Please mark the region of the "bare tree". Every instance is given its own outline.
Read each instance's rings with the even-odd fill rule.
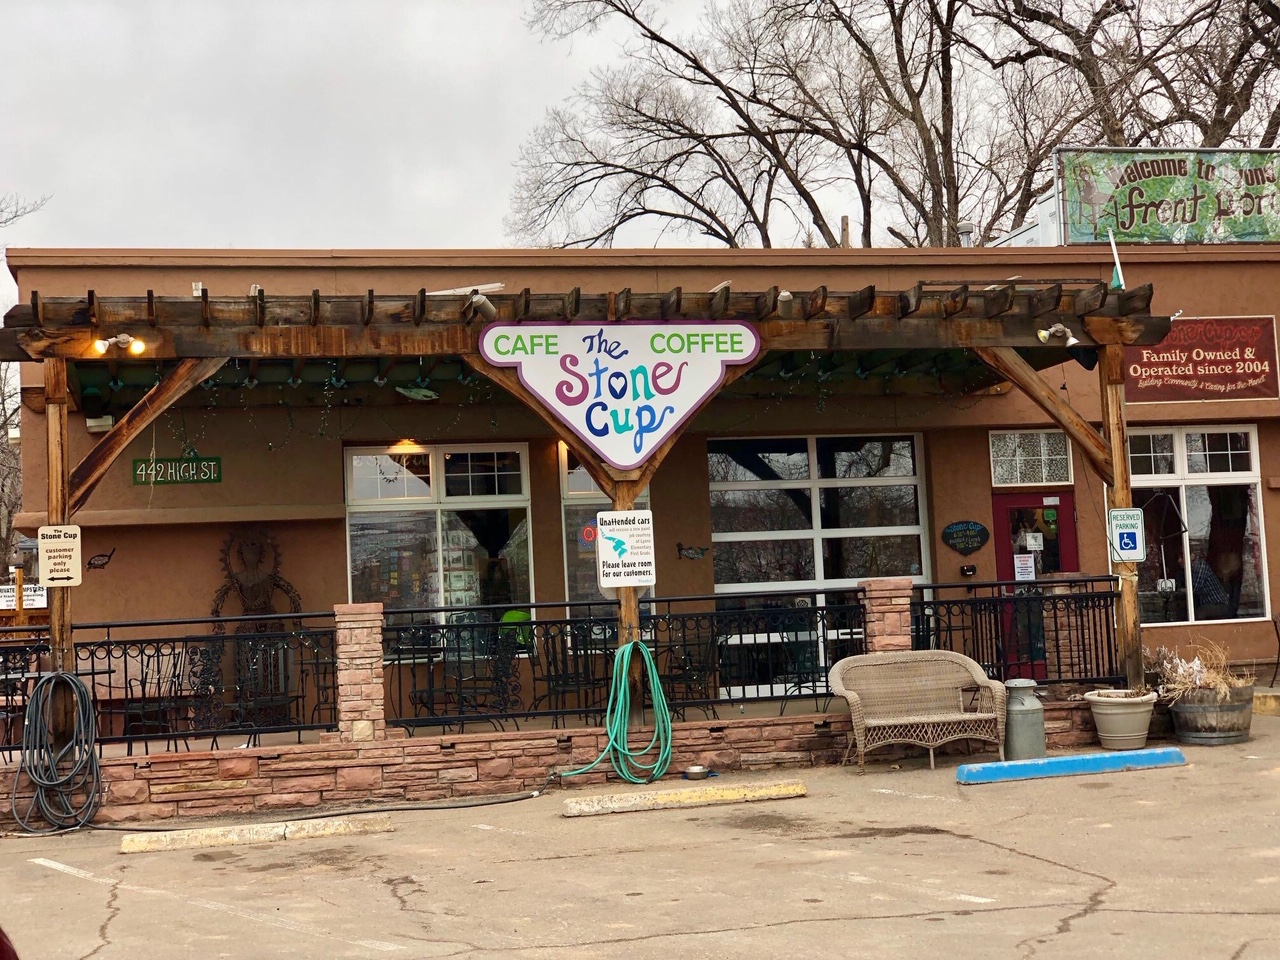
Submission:
[[[0,228],[7,226],[27,215],[35,212],[42,208],[50,198],[47,194],[35,200],[27,200],[15,193],[8,193],[0,195]]]
[[[1021,222],[1051,181],[1053,151],[1067,144],[1216,146],[1275,142],[1280,131],[1280,24],[1269,16],[1276,0],[974,0],[713,0],[696,27],[684,34],[665,25],[656,0],[531,0],[530,23],[546,36],[567,38],[612,20],[624,24],[633,40],[622,65],[599,70],[568,105],[551,112],[522,153],[509,230],[519,240],[541,244],[608,245],[631,223],[654,218],[666,230],[697,233],[728,246],[788,244],[802,238],[836,247],[840,213],[854,211],[863,246],[887,235],[906,245],[956,244],[961,222],[974,222],[980,243]]]
[[[16,364],[3,362],[0,366],[0,564],[7,564],[15,544],[13,518],[21,507],[22,491],[22,470],[19,446],[14,442],[21,418],[19,371]],[[47,203],[49,196],[43,196],[35,200],[26,200],[16,193],[0,194],[0,228],[10,225],[19,219],[40,209]],[[1,314],[8,304],[0,303]]]
[[[21,417],[21,412],[18,368],[16,364],[9,363],[0,365],[0,562],[7,563],[15,544],[14,517],[21,507],[22,493],[22,466],[19,446],[14,441]]]

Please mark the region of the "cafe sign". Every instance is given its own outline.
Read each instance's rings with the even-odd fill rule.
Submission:
[[[1066,243],[1106,243],[1110,229],[1117,242],[1154,243],[1280,242],[1280,150],[1112,150],[1064,149],[1059,151],[1059,182],[1062,190],[1064,239]]]
[[[1280,396],[1280,380],[1277,375],[1277,352],[1274,317],[1199,317],[1174,320],[1167,338],[1155,346],[1126,346],[1126,403],[1139,403],[1274,399]]]
[[[752,326],[735,322],[716,323],[650,322],[595,324],[547,323],[497,323],[484,328],[478,345],[483,358],[495,366],[515,368],[523,385],[559,420],[609,464],[625,471],[639,466],[719,389],[727,366],[752,362],[759,350],[759,338]]]

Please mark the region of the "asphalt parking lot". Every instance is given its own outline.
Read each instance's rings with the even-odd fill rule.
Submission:
[[[121,856],[118,833],[83,833],[56,838],[0,840],[0,917],[24,960],[245,957],[422,958],[447,957],[765,957],[988,958],[1186,957],[1249,960],[1280,956],[1280,719],[1255,717],[1253,742],[1233,747],[1187,749],[1185,768],[962,788],[954,783],[954,759],[930,772],[925,761],[872,766],[864,777],[849,767],[732,777],[736,783],[801,777],[810,787],[807,798],[743,805],[574,819],[559,816],[564,791],[520,803],[472,809],[394,814],[393,834]]]

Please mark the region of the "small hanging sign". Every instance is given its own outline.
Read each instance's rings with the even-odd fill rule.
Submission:
[[[944,544],[962,555],[967,556],[976,552],[984,546],[989,540],[989,530],[979,522],[970,520],[964,520],[952,523],[946,526],[941,533],[941,538]]]
[[[626,511],[600,511],[597,515],[598,536],[596,540],[598,584],[603,590],[626,586],[652,586],[656,581],[655,555],[653,533],[653,513],[648,510],[630,510]]]
[[[134,485],[192,484],[222,483],[221,461],[220,457],[178,457],[174,458],[158,458],[134,459],[132,463],[132,477]]]

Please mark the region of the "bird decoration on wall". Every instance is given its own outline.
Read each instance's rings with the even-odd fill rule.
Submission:
[[[683,559],[694,560],[701,560],[707,553],[710,547],[700,546],[686,546],[678,542],[677,544],[678,556]]]
[[[88,559],[87,564],[88,569],[102,569],[107,566],[115,552],[116,548],[113,547],[110,552],[103,554],[98,554],[93,556]]]

